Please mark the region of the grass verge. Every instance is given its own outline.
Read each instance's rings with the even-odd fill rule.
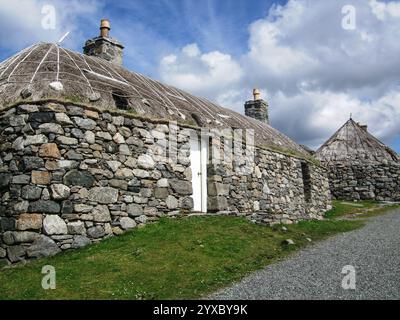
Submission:
[[[310,244],[308,238],[317,241],[338,233],[350,231],[362,227],[364,222],[360,220],[342,220],[328,219],[324,221],[306,221],[293,225],[286,226],[286,230],[280,225],[269,227],[253,224],[242,218],[218,216],[214,217],[195,217],[179,219],[162,219],[157,223],[145,227],[82,249],[63,253],[54,257],[31,262],[26,265],[0,270],[0,299],[187,299],[205,296],[244,277],[250,273],[284,257],[293,252]],[[57,288],[53,290],[44,290],[41,286],[43,275],[41,271],[44,265],[53,265],[56,271]],[[345,212],[345,208],[336,206],[336,214]],[[284,244],[285,239],[291,239],[296,243],[292,245]]]

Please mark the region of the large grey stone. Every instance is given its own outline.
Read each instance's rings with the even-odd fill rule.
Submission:
[[[48,215],[44,218],[43,223],[43,230],[45,234],[50,235],[60,235],[67,234],[68,232],[67,226],[64,220],[57,215]]]
[[[137,164],[139,168],[148,170],[151,169],[151,170],[154,169],[155,165],[155,163],[153,159],[150,155],[144,154],[142,155],[140,155],[137,160]]]
[[[71,248],[77,249],[75,248],[81,248],[86,246],[90,244],[92,244],[91,243],[90,239],[85,236],[81,235],[76,235],[78,236],[75,236],[71,246]]]
[[[191,195],[193,191],[192,190],[192,186],[191,182],[183,180],[182,180],[173,179],[169,181],[171,187],[174,191],[180,195]]]
[[[79,127],[86,130],[92,130],[96,127],[96,123],[94,120],[90,119],[86,119],[78,117],[72,117],[73,120],[78,126]]]
[[[64,131],[61,125],[53,123],[44,123],[39,126],[40,131],[43,133],[49,133],[60,134],[64,134]]]
[[[53,214],[60,213],[61,208],[60,207],[59,203],[53,201],[41,200],[37,200],[39,201],[31,202],[29,205],[28,211],[34,213],[46,213]]]
[[[23,258],[24,258],[26,251],[25,252],[25,247],[18,245],[16,246],[8,247],[7,250],[7,255],[9,260],[13,263],[15,263],[24,260]]]
[[[40,135],[28,136],[27,136],[24,142],[24,144],[25,146],[34,145],[44,144],[48,142],[48,138],[44,135],[42,134],[38,134]]]
[[[118,190],[113,188],[107,187],[94,187],[96,188],[92,188],[89,192],[89,200],[95,202],[97,202],[101,204],[107,204],[114,203],[118,201]]]
[[[35,186],[27,185],[23,187],[21,191],[21,196],[23,199],[30,200],[36,200],[40,199],[42,192],[43,189],[41,187]]]
[[[135,217],[137,216],[141,216],[143,213],[143,207],[141,205],[135,204],[129,204],[127,207],[127,211],[130,217],[131,216]]]
[[[10,245],[22,243],[28,243],[32,242],[37,239],[40,235],[36,232],[24,231],[19,232],[15,231],[8,231],[3,234],[3,241],[8,245]]]
[[[66,174],[63,179],[65,185],[72,186],[81,186],[87,188],[88,188],[92,187],[95,181],[94,177],[89,172],[85,171],[72,170],[67,173]]]
[[[105,205],[97,205],[99,206],[95,207],[91,213],[93,217],[93,221],[96,222],[110,222],[111,220],[111,218],[109,210],[107,206]]]
[[[40,258],[52,256],[60,252],[61,252],[61,250],[55,242],[50,238],[43,235],[42,235],[37,239],[32,243],[32,244],[26,251],[28,257],[33,258]]]
[[[135,221],[132,219],[128,217],[122,217],[120,220],[120,224],[122,229],[126,230],[133,229],[137,225]]]
[[[105,231],[103,227],[101,226],[94,226],[96,227],[92,227],[87,230],[87,235],[91,238],[101,238],[105,236]]]
[[[58,200],[63,200],[68,199],[68,198],[70,195],[70,189],[68,186],[61,184],[55,184],[51,185],[51,190],[53,199]]]
[[[8,173],[0,173],[0,190],[7,188],[8,188],[9,185],[13,178],[12,174]]]
[[[168,208],[169,209],[174,209],[178,208],[178,201],[174,196],[170,195],[166,198],[165,202],[166,200],[166,204]]]
[[[68,229],[68,234],[77,235],[84,235],[86,234],[86,230],[85,225],[83,222],[79,221],[74,221],[76,222],[72,222],[68,223],[67,227]]]
[[[23,165],[25,170],[27,171],[31,171],[37,169],[44,168],[44,161],[42,158],[38,157],[32,157],[28,156],[23,158]]]

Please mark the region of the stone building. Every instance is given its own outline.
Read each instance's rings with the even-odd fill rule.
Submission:
[[[155,220],[162,216],[180,216],[194,211],[245,216],[254,221],[268,223],[290,223],[303,219],[320,219],[325,211],[331,207],[327,171],[311,158],[304,149],[268,124],[267,105],[255,91],[255,100],[246,103],[246,114],[254,116],[258,119],[245,116],[175,88],[122,68],[122,46],[114,39],[109,38],[110,23],[102,21],[100,36],[88,41],[82,54],[65,49],[58,44],[46,43],[33,44],[0,64],[0,258],[13,263],[26,259],[47,256],[61,251],[81,247]]]
[[[400,201],[400,158],[395,152],[369,133],[366,125],[361,125],[350,119],[326,142],[316,151],[316,157],[325,165],[329,168],[329,176],[332,196],[337,199],[358,200]]]

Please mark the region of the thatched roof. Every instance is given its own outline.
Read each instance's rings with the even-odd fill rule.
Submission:
[[[25,99],[29,95],[29,99],[34,100],[52,98],[76,101],[106,110],[117,107],[126,108],[139,115],[162,119],[175,120],[182,123],[192,124],[200,127],[219,128],[231,128],[254,129],[257,144],[274,146],[301,154],[305,154],[304,150],[289,138],[270,126],[257,120],[247,117],[228,109],[223,108],[203,98],[196,97],[190,94],[170,86],[159,83],[140,74],[131,72],[121,67],[98,58],[77,53],[63,48],[55,44],[47,43],[39,43],[23,50],[0,64],[0,107],[8,105],[21,100],[21,91]],[[59,87],[62,83],[62,90],[58,91],[53,88]]]
[[[352,119],[350,119],[326,142],[316,151],[316,158],[321,161],[328,162],[348,162],[350,163],[355,161],[360,162],[364,161],[367,162],[371,161],[375,162],[388,161],[400,161],[398,155],[392,150],[368,132],[365,126],[361,126]]]

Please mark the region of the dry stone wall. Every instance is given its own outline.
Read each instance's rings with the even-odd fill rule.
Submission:
[[[64,250],[79,248],[156,220],[165,215],[176,216],[190,212],[193,207],[190,160],[190,133],[184,128],[105,112],[101,113],[85,107],[58,103],[21,104],[0,113],[0,259],[10,263],[53,255]],[[237,160],[230,165],[208,165],[208,204],[211,212],[227,213],[246,216],[255,221],[289,223],[302,219],[319,218],[331,205],[326,171],[320,167],[308,163],[310,176],[303,179],[302,160],[257,148],[255,170],[247,175],[242,172],[243,163]],[[177,161],[171,161],[164,154],[171,130],[176,132],[178,154]],[[308,189],[304,186],[305,179],[311,183]]]
[[[383,160],[380,162],[368,162],[364,161],[349,163],[339,163],[329,164],[329,177],[332,196],[336,199],[353,200],[366,200],[389,201],[400,201],[400,163]]]

